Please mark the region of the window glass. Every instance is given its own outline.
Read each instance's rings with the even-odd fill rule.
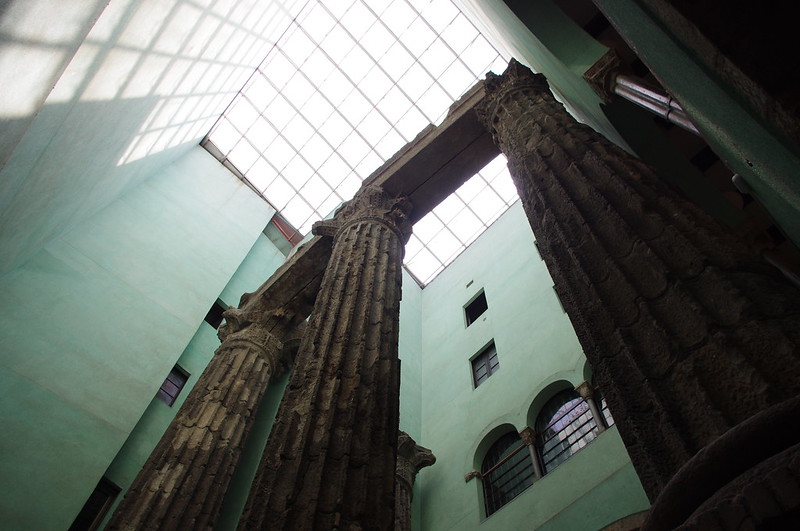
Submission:
[[[485,293],[481,292],[476,298],[465,307],[466,324],[469,326],[488,309]]]
[[[521,493],[533,483],[534,477],[534,470],[529,451],[517,433],[510,432],[499,439],[488,451],[481,468],[486,515],[489,516]]]
[[[546,474],[565,461],[574,453],[585,446],[595,438],[599,431],[588,404],[573,390],[566,390],[559,393],[546,403],[539,415],[535,427],[538,439],[543,468]]]
[[[499,369],[499,362],[497,352],[494,343],[492,343],[472,360],[472,368],[474,385],[476,388],[481,384]]]
[[[161,387],[158,391],[156,396],[168,405],[172,406],[188,379],[189,374],[179,366],[177,364],[170,372]]]

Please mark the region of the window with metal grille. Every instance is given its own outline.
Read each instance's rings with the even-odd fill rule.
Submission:
[[[104,518],[120,491],[120,487],[105,477],[102,477],[77,516],[70,527],[68,531],[91,531],[98,529]]]
[[[574,390],[566,390],[557,394],[547,402],[538,416],[535,428],[538,438],[538,444],[544,473],[548,473],[565,461],[574,453],[585,446],[595,438],[599,432],[598,428],[589,406]]]
[[[516,432],[509,432],[496,441],[489,450],[483,461],[481,472],[484,494],[484,500],[486,515],[490,515],[517,496],[532,484],[534,479],[534,470],[530,453]]]
[[[475,389],[499,369],[499,364],[497,351],[493,342],[475,357],[471,361]]]
[[[466,326],[469,326],[479,318],[488,308],[487,300],[483,291],[481,291],[473,300],[464,307],[466,320]]]
[[[189,373],[179,366],[177,364],[170,372],[157,393],[157,397],[170,406],[172,406],[189,377]]]

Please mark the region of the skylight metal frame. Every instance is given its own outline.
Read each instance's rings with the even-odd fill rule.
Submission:
[[[360,0],[338,1],[309,0],[282,35],[203,141],[208,150],[234,171],[303,233],[355,193],[361,182],[429,123],[440,123],[451,104],[489,70],[502,70],[508,62],[449,0]],[[500,177],[494,162],[487,178],[482,172],[461,187],[466,190],[477,187],[489,194],[483,198],[468,197],[466,202],[458,192],[421,220],[407,248],[406,266],[424,286],[516,200],[507,183],[496,189],[491,185]],[[457,228],[476,224],[476,230],[457,235]],[[489,200],[496,206],[489,214],[482,211]],[[435,232],[426,235],[425,225],[439,226]],[[347,27],[341,22],[354,20],[363,24]],[[439,250],[429,244],[436,241],[440,242]],[[409,39],[413,27],[417,37]]]

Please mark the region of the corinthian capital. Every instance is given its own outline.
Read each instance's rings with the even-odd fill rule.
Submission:
[[[315,235],[329,236],[333,237],[343,229],[357,222],[369,221],[385,225],[396,233],[402,242],[406,243],[411,233],[411,224],[409,217],[412,206],[410,201],[404,197],[393,197],[389,195],[379,186],[369,185],[361,188],[354,198],[343,205],[336,213],[333,219],[320,221],[313,225],[312,232]]]

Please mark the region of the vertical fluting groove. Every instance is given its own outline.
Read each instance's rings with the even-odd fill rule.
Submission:
[[[647,281],[656,267],[662,270],[662,276],[666,278],[666,267],[644,248],[634,252],[634,243],[629,243],[624,253],[606,246],[607,237],[598,242],[586,231],[576,228],[573,233],[580,236],[582,242],[568,241],[571,248],[593,246],[591,251],[579,255],[579,268],[591,272],[595,284],[600,286],[600,298],[609,306],[614,307],[613,298],[620,293],[619,286],[625,286],[630,304],[629,321],[621,322],[619,309],[615,317],[618,327],[623,328],[639,320],[647,329],[654,320],[667,327],[664,336],[679,337],[682,329],[696,327],[697,336],[688,347],[692,348],[704,340],[707,326],[699,326],[707,320],[706,314],[696,313],[703,308],[692,301],[681,285],[664,278],[664,289],[648,297]],[[715,424],[717,433],[724,431],[734,424],[723,412],[725,408],[717,403],[717,397],[708,393],[706,388],[701,385],[693,371],[684,370],[680,390],[674,388],[675,377],[663,381],[669,386],[660,393],[674,397],[669,407],[672,414],[680,417],[680,422],[694,426],[690,433],[703,433],[711,422]],[[573,173],[573,179],[554,180],[548,190],[560,196],[546,199],[551,204],[561,201],[570,201],[577,206],[572,212],[580,219],[575,220],[582,228],[593,225],[585,216],[586,204],[574,189],[581,184]],[[659,310],[662,306],[659,301],[674,295],[673,291],[679,291],[686,310],[679,322],[671,318],[673,314]],[[602,194],[586,194],[604,209],[609,205]],[[698,401],[710,405],[702,415],[698,415],[694,406]],[[542,157],[542,163],[552,175],[560,175],[559,168],[549,167],[549,161]],[[696,451],[710,441],[701,439],[692,441],[692,451]],[[641,263],[630,265],[627,260],[633,256],[646,257]],[[618,259],[615,261],[590,259],[604,254]],[[622,220],[611,210],[606,217],[617,223]],[[628,234],[628,226],[620,226],[616,232]],[[604,272],[597,272],[598,261],[603,263]],[[640,304],[642,299],[651,301],[651,306]],[[638,366],[643,362],[640,355],[634,360]],[[664,328],[656,327],[651,333],[659,333]],[[556,138],[550,142],[555,146],[559,145]],[[653,385],[660,387],[659,382],[654,380]]]
[[[397,433],[397,345],[396,322],[399,317],[399,305],[386,302],[399,300],[400,253],[396,251],[410,230],[406,219],[407,201],[387,197],[380,189],[366,187],[332,219],[315,226],[315,230],[334,237],[334,243],[311,320],[304,335],[287,392],[281,404],[238,528],[243,529],[325,529],[340,528],[385,529],[391,525],[393,510],[394,445]],[[374,493],[368,478],[389,476],[390,482]],[[367,503],[373,495],[381,503]]]
[[[524,207],[581,343],[615,412],[625,411],[618,425],[651,500],[688,458],[732,427],[766,407],[787,399],[800,391],[799,310],[796,291],[757,262],[754,256],[699,208],[689,204],[654,175],[650,169],[584,125],[577,124],[550,94],[544,81],[513,61],[503,76],[487,76],[487,103],[479,112],[506,156]]]
[[[265,316],[266,323],[255,324],[231,334],[215,354],[134,482],[109,524],[108,529],[207,529],[213,526],[229,483],[241,453],[242,446],[251,428],[255,412],[281,354],[282,342],[270,333],[280,329],[279,322],[288,324],[291,319]]]

